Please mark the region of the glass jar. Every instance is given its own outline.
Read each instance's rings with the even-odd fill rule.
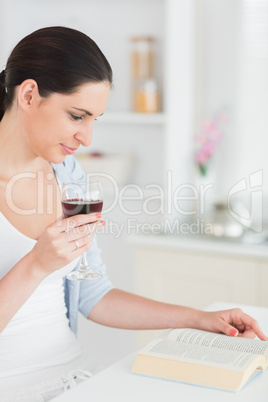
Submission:
[[[132,77],[134,80],[139,79],[143,79],[152,78],[154,73],[153,69],[154,61],[154,50],[153,52],[154,38],[147,36],[140,36],[131,38],[132,46]]]
[[[154,63],[155,59],[154,50],[155,41],[153,37],[147,36],[131,37],[132,47],[132,81],[133,103],[133,109],[135,112],[146,113],[156,113],[160,111],[160,93],[157,81],[154,76]]]
[[[146,113],[156,113],[160,111],[160,98],[158,85],[155,79],[147,79],[145,80],[135,80],[133,87],[133,106],[135,112]]]

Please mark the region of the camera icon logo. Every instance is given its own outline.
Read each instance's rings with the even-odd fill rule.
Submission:
[[[232,187],[228,193],[228,208],[230,213],[233,218],[245,227],[249,228],[254,231],[258,233],[262,231],[263,227],[263,188],[262,190],[263,182],[263,170],[259,170],[251,174],[250,173],[248,180],[244,178],[240,180]],[[243,208],[243,210],[236,208],[236,203],[232,201],[232,198],[242,192],[247,192],[249,196],[249,210]]]

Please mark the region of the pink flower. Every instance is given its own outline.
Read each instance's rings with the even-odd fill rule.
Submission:
[[[221,112],[216,114],[213,119],[204,123],[204,125],[200,133],[197,134],[195,138],[195,161],[197,164],[202,175],[206,175],[207,168],[209,161],[214,154],[217,149],[222,138],[222,132],[220,128],[221,123],[226,120],[225,114]]]

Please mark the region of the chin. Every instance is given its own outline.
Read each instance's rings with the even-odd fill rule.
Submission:
[[[59,155],[57,156],[56,156],[49,158],[49,161],[50,163],[59,164],[63,162],[64,162],[64,159],[65,161],[67,155]]]

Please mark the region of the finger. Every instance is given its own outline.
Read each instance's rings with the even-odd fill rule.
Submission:
[[[232,309],[234,310],[229,310],[230,315],[229,319],[229,323],[230,321],[234,327],[238,328],[238,330],[242,332],[239,333],[244,333],[244,338],[246,335],[246,329],[247,331],[251,329],[261,340],[268,340],[268,337],[264,334],[259,325],[258,322],[249,315],[243,312],[242,310],[238,309]]]
[[[74,228],[98,221],[101,217],[101,214],[97,213],[98,214],[93,213],[95,214],[86,214],[76,215],[72,217],[62,219],[62,225],[61,230],[67,232],[73,230]]]
[[[238,335],[239,331],[233,326],[229,324],[225,321],[222,319],[221,318],[219,328],[220,332],[221,332],[227,335],[235,337]]]
[[[89,225],[89,229],[90,233],[89,232],[88,238],[89,238],[95,234],[98,230],[102,229],[105,224],[105,222],[103,221],[98,221],[94,223]]]
[[[253,330],[255,334],[256,335],[262,340],[268,340],[268,338],[261,329],[257,321],[250,316],[244,313],[241,318],[241,319],[244,323],[246,327],[247,328]],[[245,334],[246,330],[244,333]]]
[[[239,332],[238,335],[238,337],[249,338],[250,338],[254,339],[256,336],[255,332],[251,329],[249,329],[242,332]]]
[[[78,250],[81,246],[78,240],[73,240],[75,241],[71,242],[75,244],[75,247],[73,251],[74,251]]]
[[[68,238],[68,242],[72,242],[86,236],[90,237],[94,235],[95,232],[103,227],[104,223],[104,221],[97,221],[97,222],[90,224],[81,225],[77,227],[76,226],[73,230],[66,232],[65,233],[65,234]]]
[[[74,248],[73,249],[74,252],[80,251],[80,255],[83,252],[88,250],[92,244],[92,238],[90,239],[89,240],[88,236],[84,236],[86,237],[81,238],[70,243]]]

